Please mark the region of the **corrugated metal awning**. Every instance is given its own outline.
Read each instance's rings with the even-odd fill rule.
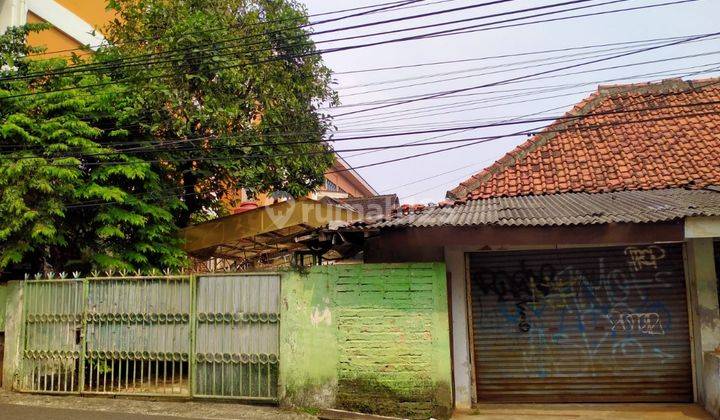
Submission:
[[[286,253],[302,246],[295,238],[336,221],[350,222],[359,218],[358,214],[347,208],[324,203],[305,198],[287,201],[220,218],[183,229],[180,235],[184,240],[183,249],[192,256],[201,259],[218,258],[243,261],[255,259],[260,256]]]
[[[444,207],[437,206],[429,207],[418,213],[400,214],[393,218],[365,224],[364,227],[374,229],[404,227],[479,226],[483,225],[506,226],[561,226],[618,223],[650,223],[671,221],[693,216],[720,216],[720,193],[710,190],[689,190],[676,188],[674,189],[635,191],[623,191],[603,193],[567,193],[537,196],[503,197],[475,200]]]

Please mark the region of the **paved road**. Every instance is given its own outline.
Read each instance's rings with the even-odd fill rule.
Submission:
[[[181,417],[167,416],[150,416],[142,414],[118,413],[112,413],[104,411],[75,410],[67,408],[55,408],[8,404],[0,404],[0,419],[5,420],[181,420]],[[182,418],[182,420],[187,420],[187,418]]]
[[[108,412],[46,407],[17,405],[9,404],[0,404],[0,419],[5,420],[180,420],[181,418],[173,416],[163,416]],[[182,418],[184,420],[188,418]]]

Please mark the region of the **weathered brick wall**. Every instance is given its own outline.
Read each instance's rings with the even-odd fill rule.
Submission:
[[[442,266],[434,264],[407,264],[381,265],[366,264],[351,266],[338,266],[333,305],[336,311],[338,332],[338,382],[337,405],[350,410],[410,417],[441,416],[445,411],[440,400],[449,389],[450,384],[437,379],[439,358],[449,357],[448,328],[436,324],[440,318],[446,319],[446,293]]]
[[[286,383],[285,402],[299,404],[320,400],[327,406],[362,412],[411,418],[447,417],[451,408],[451,378],[447,295],[444,264],[419,263],[414,264],[368,264],[315,267],[302,281],[288,279],[283,286],[283,310],[281,328],[281,381]]]

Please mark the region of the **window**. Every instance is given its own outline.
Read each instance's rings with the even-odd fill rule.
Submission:
[[[325,189],[328,191],[335,192],[339,191],[339,187],[333,182],[326,178],[325,181]]]

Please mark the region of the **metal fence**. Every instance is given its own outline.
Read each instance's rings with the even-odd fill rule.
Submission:
[[[81,279],[27,280],[24,286],[24,350],[19,388],[24,391],[44,393],[125,394],[153,396],[199,397],[277,400],[280,279],[278,275],[244,273],[235,275],[123,277],[98,277]]]

